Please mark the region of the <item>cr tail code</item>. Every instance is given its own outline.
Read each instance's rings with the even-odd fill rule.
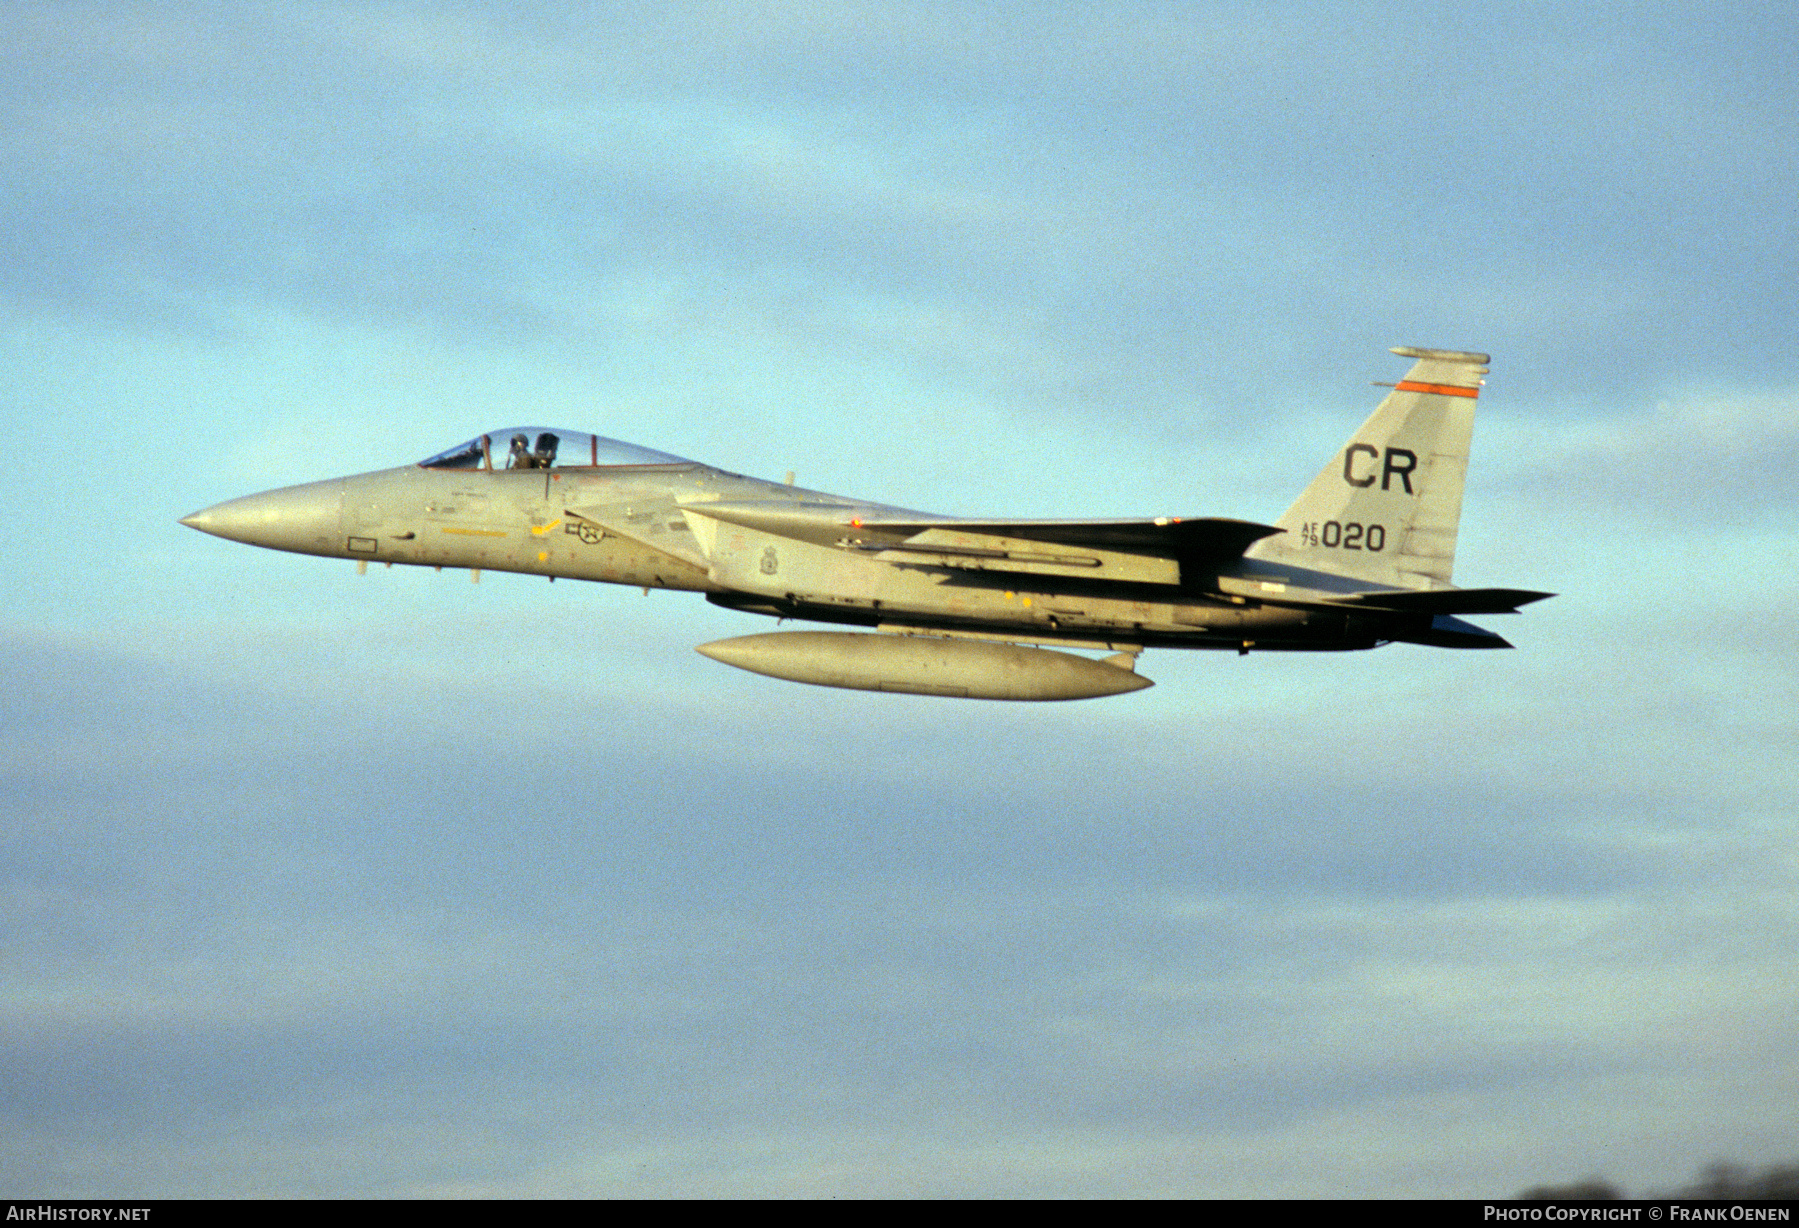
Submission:
[[[1363,443],[1354,443],[1344,451],[1343,478],[1352,487],[1365,488],[1372,486],[1378,477],[1382,491],[1389,490],[1394,479],[1398,479],[1407,494],[1414,494],[1410,476],[1418,466],[1416,453],[1408,449],[1389,447],[1383,452]],[[1369,459],[1359,467],[1357,462],[1358,455]]]

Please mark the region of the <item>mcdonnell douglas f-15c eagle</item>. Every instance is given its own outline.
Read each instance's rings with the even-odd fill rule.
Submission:
[[[758,480],[590,434],[531,426],[495,431],[405,467],[291,487],[220,503],[181,522],[216,536],[275,549],[365,561],[496,570],[702,592],[717,605],[771,616],[875,628],[875,632],[795,631],[749,635],[699,646],[704,655],[760,674],[825,686],[1005,700],[1062,700],[1116,694],[1153,685],[1133,669],[1143,648],[1348,650],[1397,641],[1456,648],[1509,648],[1503,638],[1458,616],[1509,612],[1551,594],[1511,589],[1458,589],[1450,583],[1476,399],[1489,358],[1479,353],[1396,347],[1416,363],[1274,526],[1216,517],[1069,521],[957,519]],[[1098,659],[1042,646],[1111,652]]]

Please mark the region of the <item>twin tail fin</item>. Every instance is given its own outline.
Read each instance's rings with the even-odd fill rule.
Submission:
[[[1391,352],[1416,360],[1410,370],[1276,523],[1285,533],[1256,542],[1245,557],[1286,563],[1383,586],[1420,590],[1451,587],[1457,534],[1476,403],[1490,359],[1486,354],[1396,346]]]

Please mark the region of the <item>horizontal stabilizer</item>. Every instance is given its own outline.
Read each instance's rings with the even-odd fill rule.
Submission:
[[[1331,604],[1415,613],[1442,614],[1488,614],[1517,612],[1518,607],[1554,596],[1550,593],[1498,588],[1480,589],[1398,590],[1361,593],[1346,597],[1329,599]]]
[[[1392,636],[1398,641],[1445,648],[1508,649],[1514,646],[1497,634],[1449,615],[1436,615],[1427,629],[1406,632]]]

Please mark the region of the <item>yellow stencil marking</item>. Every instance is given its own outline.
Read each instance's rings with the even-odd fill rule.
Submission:
[[[505,537],[507,533],[500,531],[444,527],[441,532],[450,535],[496,537]]]
[[[562,518],[559,517],[541,526],[532,526],[531,531],[533,535],[542,536],[562,523]]]

